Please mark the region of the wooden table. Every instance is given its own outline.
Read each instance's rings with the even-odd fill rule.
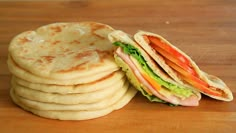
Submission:
[[[222,102],[203,96],[199,107],[172,107],[162,104],[148,102],[148,101],[138,93],[134,98],[127,106],[104,117],[92,120],[82,121],[60,121],[41,118],[25,111],[13,104],[9,96],[10,80],[10,74],[7,68],[6,62],[8,51],[7,51],[10,40],[16,35],[27,30],[32,30],[42,25],[57,22],[94,21],[100,22],[108,24],[117,29],[120,29],[132,34],[141,29],[157,33],[163,36],[190,55],[204,71],[218,76],[223,79],[232,90],[235,97],[236,91],[236,3],[234,0],[166,0],[119,0],[115,1],[103,0],[98,1],[94,0],[68,1],[39,2],[0,2],[0,103],[0,133],[9,133],[16,132],[21,133],[32,132],[36,133],[47,132],[58,132],[62,133],[69,132],[166,132],[235,132],[236,126],[236,100],[229,102]]]

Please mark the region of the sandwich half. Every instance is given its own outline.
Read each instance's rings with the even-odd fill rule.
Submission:
[[[202,71],[197,65],[189,56],[179,49],[173,45],[165,39],[159,35],[153,33],[142,31],[138,31],[134,36],[134,38],[138,45],[142,47],[155,62],[160,65],[161,68],[175,81],[180,84],[186,84],[191,86],[195,88],[195,89],[208,96],[215,99],[225,101],[232,101],[233,97],[232,93],[225,83],[220,79],[218,77],[214,76]]]
[[[198,106],[201,98],[201,94],[192,87],[186,84],[182,84],[176,81],[165,71],[163,69],[159,64],[155,62],[149,54],[141,47],[127,34],[121,31],[116,30],[109,34],[108,37],[111,42],[118,47],[114,53],[115,60],[117,64],[121,67],[123,71],[125,71],[128,78],[135,88],[139,90],[146,97],[153,102],[158,102],[169,103],[173,105],[192,106]]]

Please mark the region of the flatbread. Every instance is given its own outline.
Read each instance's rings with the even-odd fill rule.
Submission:
[[[93,110],[97,110],[106,108],[115,103],[122,97],[124,96],[128,89],[128,87],[127,86],[123,86],[115,93],[111,95],[105,99],[93,103],[81,104],[66,105],[62,104],[48,103],[40,102],[32,100],[27,99],[17,95],[14,93],[16,98],[23,104],[27,106],[28,107],[39,110],[50,110],[54,111],[58,110],[61,111],[65,110],[64,111],[68,110],[73,111],[73,110],[77,111],[79,110],[83,111],[87,110],[89,111]],[[13,88],[12,91],[14,91]]]
[[[117,71],[113,73],[96,81],[89,83],[85,84],[69,85],[64,85],[46,84],[42,84],[34,83],[18,78],[14,76],[13,77],[12,79],[15,83],[28,88],[41,91],[43,92],[54,93],[64,94],[77,93],[87,93],[96,91],[104,89],[111,87],[115,84],[120,84],[124,82],[125,82],[126,78],[124,77],[124,73],[121,71]]]
[[[114,61],[113,56],[114,47],[107,38],[108,34],[114,29],[107,25],[99,23],[93,22],[81,22],[79,23],[56,23],[43,26],[39,28],[34,31],[27,31],[20,34],[15,37],[11,42],[9,46],[9,52],[11,57],[20,67],[26,71],[31,73],[39,77],[47,78],[51,79],[64,80],[77,78],[82,77],[88,77],[94,74],[101,73],[105,72],[109,70],[117,70],[118,67]]]
[[[233,100],[233,96],[232,93],[225,83],[222,80],[215,76],[207,74],[207,73],[202,71],[197,65],[189,56],[179,49],[173,45],[165,39],[159,35],[153,33],[142,31],[140,31],[134,35],[134,38],[136,42],[140,44],[141,47],[147,51],[152,58],[172,77],[175,81],[181,84],[186,84],[182,82],[182,80],[172,68],[167,65],[162,57],[150,47],[148,43],[143,36],[144,35],[152,36],[156,37],[160,39],[168,45],[186,57],[191,63],[194,69],[202,80],[209,84],[211,86],[219,89],[223,91],[224,92],[224,96],[220,97],[221,96],[213,96],[209,94],[202,92],[204,94],[215,99],[221,100],[224,101],[231,101]]]
[[[119,70],[119,68],[115,69],[108,70],[104,72],[96,73],[87,76],[83,76],[75,78],[68,80],[62,80],[47,78],[39,77],[21,68],[16,64],[15,63],[11,58],[8,58],[7,62],[8,66],[10,72],[17,77],[30,82],[42,84],[48,84],[65,85],[72,85],[83,84],[93,82],[98,80],[109,75],[118,70]]]
[[[119,98],[118,102],[104,109],[91,111],[52,111],[46,111],[34,109],[27,106],[20,102],[15,96],[14,91],[11,91],[11,97],[16,104],[25,110],[42,117],[54,119],[65,120],[85,120],[92,119],[104,116],[110,113],[115,110],[117,110],[123,107],[127,104],[128,104],[130,100],[134,97],[137,91],[133,87],[129,88],[127,93],[120,99]]]
[[[113,87],[93,92],[87,93],[78,93],[62,95],[63,94],[47,93],[43,92],[27,88],[13,83],[11,86],[14,90],[16,94],[27,99],[36,101],[50,103],[65,104],[69,104],[69,105],[73,104],[92,103],[100,101],[110,97],[112,95],[113,95],[118,92],[122,88],[128,88],[129,84],[127,81],[126,83],[122,84],[114,84]]]

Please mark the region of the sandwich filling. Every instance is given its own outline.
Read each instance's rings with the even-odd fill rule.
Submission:
[[[203,92],[214,96],[219,96],[219,97],[224,95],[222,90],[219,89],[211,86],[204,81],[203,81],[194,69],[189,59],[187,58],[182,54],[170,46],[168,45],[160,39],[156,37],[150,36],[144,36],[145,39],[153,49],[161,55],[165,61],[167,65],[169,65],[172,69],[176,71],[176,72],[184,81]]]
[[[198,104],[199,99],[197,95],[192,90],[188,88],[182,87],[176,85],[163,80],[163,79],[154,73],[153,71],[146,62],[144,58],[141,54],[139,50],[131,45],[120,42],[114,42],[114,46],[115,45],[120,47],[116,50],[116,54],[127,64],[134,74],[135,76],[142,85],[145,92],[149,95],[153,95],[165,101],[176,105],[193,106],[198,106],[199,102]]]

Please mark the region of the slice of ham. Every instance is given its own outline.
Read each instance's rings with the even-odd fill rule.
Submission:
[[[129,55],[125,54],[120,47],[116,50],[116,53],[130,68],[136,77],[139,81],[141,83],[154,95],[159,98],[165,101],[176,105],[191,106],[198,106],[199,104],[199,100],[197,96],[195,95],[193,95],[189,97],[182,100],[180,98],[173,95],[165,95],[163,92],[162,94],[155,89],[142,75],[140,71],[133,61],[131,60]]]

